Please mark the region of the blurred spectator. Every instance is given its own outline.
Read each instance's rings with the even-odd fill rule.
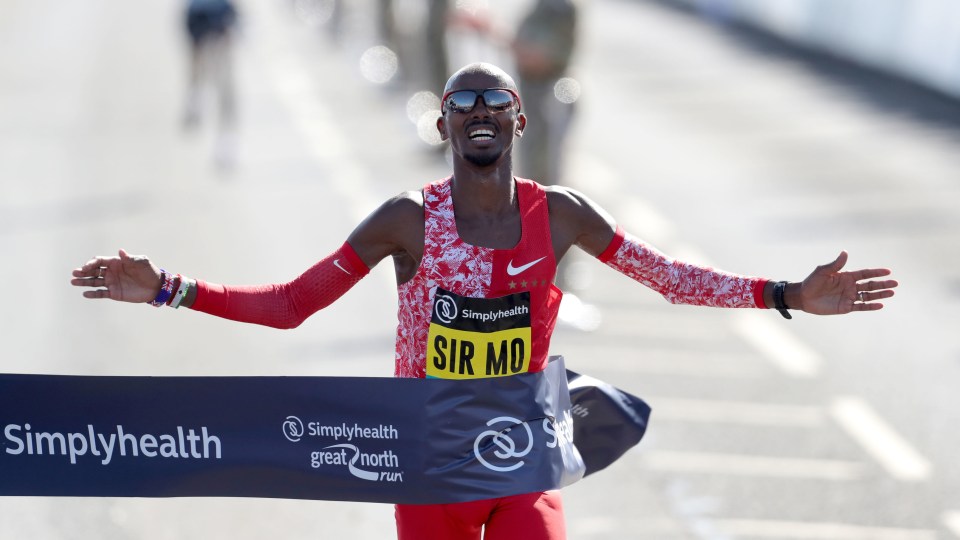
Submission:
[[[512,45],[523,110],[528,120],[521,141],[517,146],[518,176],[529,178],[546,185],[564,184],[563,167],[564,144],[572,119],[575,99],[568,99],[558,94],[560,80],[566,77],[575,50],[577,10],[574,0],[535,0],[533,7],[522,19],[516,31]],[[572,271],[578,267],[565,260],[558,266],[557,281],[566,291],[558,316],[559,323],[586,331],[595,330],[603,319],[599,309],[579,297],[589,279],[575,279],[581,272]]]
[[[559,184],[562,180],[561,158],[563,145],[573,114],[573,104],[567,100],[562,101],[555,96],[556,84],[566,75],[574,52],[577,10],[574,0],[536,0],[532,9],[521,21],[512,44],[523,108],[528,120],[518,152],[519,161],[518,174],[545,184]]]
[[[237,111],[231,52],[231,34],[237,19],[237,12],[231,0],[188,0],[186,7],[186,27],[190,40],[190,67],[184,117],[184,125],[190,129],[198,126],[204,113],[204,88],[212,85],[217,102],[219,127],[214,157],[219,166],[232,166],[235,160]]]

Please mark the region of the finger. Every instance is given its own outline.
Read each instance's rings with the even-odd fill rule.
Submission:
[[[70,284],[74,286],[83,286],[88,287],[95,286],[94,281],[98,278],[86,277],[81,277],[79,278],[75,278],[70,280]]]
[[[72,270],[72,276],[80,278],[85,278],[96,277],[100,273],[103,266],[95,265],[88,266],[84,265],[83,267]]]
[[[105,265],[107,260],[112,258],[112,257],[97,255],[89,260],[83,267],[94,267],[101,266]]]
[[[874,268],[870,269],[863,269],[849,272],[850,276],[854,278],[857,281],[886,276],[892,273],[891,269],[883,268]]]
[[[878,300],[892,297],[895,293],[891,290],[879,290],[881,291],[869,292],[865,292],[861,293],[861,302],[872,302]]]
[[[119,251],[120,260],[124,261],[141,262],[147,260],[147,257],[143,255],[131,255],[125,250],[121,248]]]
[[[851,308],[852,311],[874,311],[882,309],[884,307],[882,303],[876,302],[870,302],[868,303],[854,303]]]
[[[895,280],[886,280],[882,281],[871,281],[857,284],[857,291],[873,291],[885,289],[891,289],[895,288],[900,284]]]
[[[102,262],[100,258],[93,258],[84,263],[82,266],[74,270],[74,275],[83,274],[88,274],[93,270],[100,267]]]
[[[98,290],[86,291],[82,293],[83,297],[91,299],[110,299],[109,292],[107,289],[96,289]]]
[[[71,279],[70,284],[74,286],[89,287],[106,287],[106,280],[102,277],[83,277]]]
[[[87,261],[83,266],[82,266],[74,271],[76,276],[77,271],[95,275],[97,270],[107,266],[109,261],[118,259],[114,257],[97,256]]]

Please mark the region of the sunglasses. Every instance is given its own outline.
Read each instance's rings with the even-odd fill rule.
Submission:
[[[515,91],[505,88],[490,88],[482,90],[458,90],[445,93],[442,99],[441,112],[446,114],[447,110],[458,113],[470,113],[476,105],[478,98],[482,96],[487,110],[493,113],[503,112],[511,108],[516,104],[518,112],[521,106],[520,99]]]

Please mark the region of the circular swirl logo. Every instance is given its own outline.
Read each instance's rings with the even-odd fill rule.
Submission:
[[[285,437],[292,442],[299,442],[304,434],[304,427],[302,422],[297,416],[288,416],[283,423],[282,428]]]
[[[456,302],[452,297],[445,295],[436,295],[434,302],[434,311],[437,318],[440,322],[447,324],[451,323],[458,316],[458,310]]]
[[[479,434],[474,443],[474,451],[477,458],[488,469],[499,472],[507,472],[515,470],[523,466],[524,461],[520,459],[530,453],[533,445],[533,434],[528,424],[514,418],[505,416],[495,418],[487,422],[488,427],[501,422],[510,422],[512,426],[499,430],[486,430]],[[491,438],[491,442],[498,448],[492,453],[501,460],[518,459],[517,462],[507,465],[496,465],[489,462],[481,453],[481,446],[487,438]],[[513,430],[513,426],[522,426],[526,432],[527,443],[524,449],[518,451],[516,443],[510,434]]]

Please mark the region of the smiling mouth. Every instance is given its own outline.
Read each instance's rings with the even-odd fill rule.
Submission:
[[[473,141],[488,141],[493,140],[495,134],[492,130],[486,129],[478,129],[471,131],[468,135],[469,139]]]

